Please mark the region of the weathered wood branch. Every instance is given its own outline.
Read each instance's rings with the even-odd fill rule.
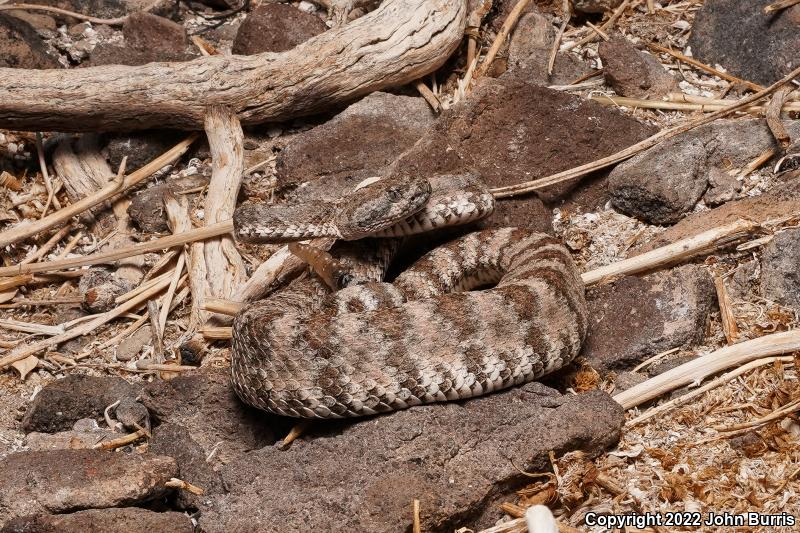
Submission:
[[[287,119],[320,111],[334,104],[343,103],[386,87],[400,85],[413,81],[440,67],[457,46],[463,35],[467,12],[466,0],[387,0],[374,11],[350,23],[323,33],[289,51],[248,56],[210,56],[183,63],[155,63],[139,66],[103,66],[69,70],[35,70],[0,68],[0,127],[16,130],[98,131],[142,129],[152,127],[169,127],[193,130],[202,129],[207,108],[218,105],[230,108],[244,125]]]

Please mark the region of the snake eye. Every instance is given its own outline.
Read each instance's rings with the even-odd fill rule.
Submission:
[[[401,192],[397,189],[392,188],[388,190],[388,195],[391,201],[396,201],[401,200],[402,196]]]

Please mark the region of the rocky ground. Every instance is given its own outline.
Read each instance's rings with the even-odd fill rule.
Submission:
[[[354,422],[315,422],[288,445],[292,422],[250,409],[236,398],[228,382],[229,343],[207,339],[201,351],[182,345],[190,321],[187,291],[178,291],[161,342],[138,311],[4,370],[0,377],[0,531],[412,531],[414,499],[420,502],[420,531],[525,531],[514,519],[537,502],[549,505],[565,531],[604,531],[584,525],[587,512],[787,513],[800,520],[798,373],[790,359],[753,369],[679,407],[641,422],[631,422],[650,407],[688,394],[693,387],[680,388],[627,412],[612,396],[722,347],[796,327],[800,305],[800,149],[778,147],[761,107],[720,119],[663,142],[612,168],[523,196],[501,199],[494,215],[466,229],[515,225],[562,237],[584,273],[741,219],[765,222],[762,232],[670,267],[588,287],[591,328],[580,359],[547,380],[470,401],[422,407]],[[301,188],[340,186],[398,170],[427,175],[474,170],[494,189],[526,182],[598,160],[738,99],[800,66],[800,4],[765,16],[766,0],[699,0],[667,1],[575,0],[550,77],[546,65],[565,16],[561,0],[530,2],[486,75],[465,91],[466,44],[427,82],[441,113],[409,86],[375,94],[324,115],[248,129],[244,146],[247,165],[239,202],[267,202]],[[190,60],[201,55],[283,52],[335,25],[322,6],[305,2],[159,2],[146,14],[144,0],[36,0],[32,2],[106,19],[129,15],[123,23],[99,23],[42,10],[0,10],[0,68],[79,68],[98,65]],[[77,256],[170,233],[164,198],[186,197],[195,226],[203,225],[203,199],[211,171],[208,145],[198,141],[186,156],[131,193],[120,209],[101,206],[65,227],[1,250],[4,265]],[[70,329],[87,315],[111,309],[163,266],[163,252],[73,276],[31,278],[21,285],[0,278],[0,347],[4,350]],[[35,134],[0,130],[0,220],[3,230],[74,202],[84,194],[58,162],[42,175]],[[47,161],[64,161],[60,151],[101,155],[115,170],[126,155],[128,169],[138,168],[180,141],[186,133],[165,130],[72,137],[45,132],[41,152]],[[479,52],[484,55],[516,3],[496,1],[479,28]],[[161,344],[198,368],[177,374],[147,370]],[[792,141],[800,139],[800,97],[795,90],[781,118]],[[249,272],[257,268],[273,248],[248,245],[240,247]],[[719,70],[716,75],[651,46],[669,48]],[[759,526],[750,531],[794,531],[793,527]],[[417,252],[434,241],[420,239]]]

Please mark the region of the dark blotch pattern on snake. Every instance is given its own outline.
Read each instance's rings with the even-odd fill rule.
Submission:
[[[251,405],[283,416],[331,418],[364,416],[429,403],[470,398],[533,380],[565,365],[577,355],[588,324],[583,284],[567,250],[552,237],[519,229],[507,228],[469,234],[430,252],[390,284],[374,282],[348,287],[317,301],[291,292],[247,305],[234,319],[232,371],[234,387],[242,399]],[[483,290],[471,290],[496,283],[494,287]]]

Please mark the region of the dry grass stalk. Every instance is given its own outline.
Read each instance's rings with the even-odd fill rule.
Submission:
[[[0,327],[8,330],[39,335],[59,335],[64,333],[65,329],[62,325],[52,326],[28,322],[17,321],[10,319],[0,319]]]
[[[422,80],[418,80],[414,83],[416,88],[420,94],[426,101],[432,109],[436,114],[440,113],[442,109],[442,105],[440,101],[433,92]]]
[[[171,488],[175,488],[183,490],[186,490],[191,493],[197,495],[202,495],[206,492],[202,488],[180,479],[176,478],[171,478],[169,481],[165,482],[165,486]]]
[[[485,76],[488,70],[505,41],[508,36],[515,26],[523,11],[527,6],[530,0],[518,0],[516,4],[505,20],[500,30],[495,38],[486,54],[483,62],[475,73],[474,78],[475,79]]]
[[[587,286],[607,281],[619,276],[632,274],[651,270],[669,264],[684,260],[717,247],[742,239],[751,234],[762,226],[758,222],[740,219],[735,222],[718,227],[699,234],[618,262],[589,271],[582,274],[582,279]]]
[[[626,9],[634,6],[640,3],[641,0],[625,0],[613,13],[606,22],[599,27],[598,31],[607,32],[615,25]],[[597,37],[597,33],[592,32],[588,36],[565,47],[565,52],[594,41]]]
[[[647,0],[647,10],[648,14],[654,14],[655,12],[655,0]]]
[[[785,86],[776,91],[766,108],[766,121],[771,132],[782,152],[786,150],[792,143],[792,141],[781,119],[781,112],[789,95],[794,89],[792,86]]]
[[[634,373],[639,371],[645,368],[662,359],[668,355],[678,352],[681,349],[679,348],[673,348],[669,350],[664,351],[649,358],[638,365],[630,371]]]
[[[0,358],[0,370],[13,363],[77,337],[88,334],[118,317],[136,309],[168,286],[170,279],[166,279],[136,297],[113,309],[97,316],[92,320],[44,340],[30,344],[17,347],[4,357]]]
[[[472,65],[477,55],[477,44],[480,37],[479,31],[483,19],[492,7],[493,3],[492,0],[482,0],[469,15],[465,32],[468,38],[467,58],[466,65]]]
[[[634,108],[667,110],[688,111],[716,112],[724,108],[731,103],[730,101],[702,102],[680,102],[623,97],[607,95],[595,95],[590,98],[599,103],[606,105],[622,106]],[[767,108],[764,106],[755,105],[739,110],[742,112],[752,114],[763,114]],[[800,102],[786,102],[780,110],[787,112],[795,112],[800,111]]]
[[[52,250],[58,242],[59,242],[72,230],[72,226],[65,226],[51,236],[39,249],[25,257],[20,263],[22,265],[36,262]]]
[[[635,386],[614,396],[614,400],[621,404],[625,409],[629,409],[682,386],[700,382],[708,376],[729,368],[756,360],[761,358],[789,353],[800,350],[800,330],[776,333],[724,347],[709,354],[697,358]]]
[[[213,298],[207,298],[204,305],[203,309],[212,312],[232,316],[238,313],[243,306],[243,304],[236,301]]]
[[[421,533],[422,531],[420,517],[420,500],[415,499],[413,500],[412,509],[413,524],[412,529],[413,533]]]
[[[46,164],[42,136],[41,132],[36,132],[36,146],[38,161],[48,195],[47,199],[40,218],[45,217],[51,204],[55,205],[56,209],[60,209],[60,205],[55,197],[55,192]]]
[[[249,279],[233,298],[234,301],[244,302],[258,299],[266,294],[272,286],[282,279],[299,274],[307,265],[288,250],[288,246],[284,245],[259,266]]]
[[[207,326],[200,329],[200,332],[206,340],[228,340],[232,338],[232,327],[217,327]]]
[[[771,94],[778,89],[791,81],[800,74],[800,66],[783,78],[764,90],[741,100],[737,103],[683,125],[662,131],[644,140],[605,158],[542,178],[520,184],[492,189],[492,193],[498,198],[509,197],[528,193],[585,175],[593,171],[613,165],[656,145],[663,141],[679,135],[698,127],[712,122],[717,119],[728,116]]]
[[[774,363],[778,361],[785,363],[789,363],[793,361],[793,357],[788,356],[784,357],[769,357],[755,360],[743,365],[738,368],[719,377],[702,386],[674,399],[652,408],[640,415],[628,421],[624,427],[630,428],[655,416],[690,403],[693,399],[711,390],[731,381],[739,376],[759,367]]]
[[[93,447],[93,449],[110,450],[125,446],[149,435],[149,433],[145,428],[141,428],[130,434],[114,439],[97,443]]]
[[[788,8],[795,5],[800,4],[800,0],[779,0],[764,7],[764,13],[769,14],[781,10]]]
[[[83,257],[64,259],[55,261],[5,267],[0,268],[0,277],[20,275],[19,274],[49,272],[68,268],[113,263],[117,260],[153,252],[159,251],[197,241],[204,240],[233,232],[233,224],[232,220],[222,222],[199,228],[177,235],[172,235],[124,248],[111,250]]]
[[[679,52],[652,43],[647,46],[655,51],[668,54],[678,60],[732,83],[743,85],[756,92],[764,90],[763,86],[748,81],[718,70],[693,58],[687,56]]]
[[[739,333],[735,317],[733,313],[730,298],[724,283],[722,276],[714,275],[714,282],[720,310],[723,330],[728,345],[736,344]]]
[[[787,404],[762,417],[742,423],[725,426],[714,426],[713,429],[722,432],[729,432],[747,429],[751,429],[762,426],[771,422],[782,418],[797,411],[800,406],[800,398]]]
[[[136,171],[127,176],[123,180],[112,182],[94,194],[59,210],[46,217],[32,223],[19,224],[10,229],[0,233],[0,248],[30,237],[55,226],[64,223],[74,216],[78,215],[130,188],[149,177],[158,170],[178,159],[198,136],[194,133],[182,142]]]
[[[172,194],[168,192],[164,198],[168,221],[173,233],[178,234],[191,230],[191,221],[189,216],[188,201],[186,197],[182,195],[179,200]],[[165,329],[172,298],[177,287],[177,284],[186,263],[186,253],[185,251],[178,256],[178,260],[173,278],[165,296],[164,301],[159,319],[159,326],[162,331]]]
[[[562,5],[562,22],[556,35],[548,58],[547,72],[548,76],[552,76],[554,66],[557,54],[566,28],[569,23],[572,14],[571,9],[571,4],[569,0],[563,0]]]

